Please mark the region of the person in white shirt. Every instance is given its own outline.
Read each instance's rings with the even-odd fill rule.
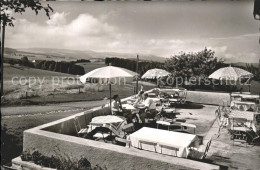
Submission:
[[[118,95],[114,95],[113,98],[114,101],[111,103],[111,109],[112,115],[116,115],[123,116],[123,111],[121,101]]]
[[[131,114],[131,111],[124,110],[122,107],[121,101],[119,97],[119,95],[114,95],[113,98],[114,101],[111,104],[111,109],[112,115],[121,116],[125,117],[126,118],[128,123],[130,123],[135,116],[134,114]]]
[[[138,95],[137,93],[136,102],[135,100],[134,104],[142,103],[143,101],[143,97],[144,91],[139,91]]]
[[[156,109],[156,103],[154,103],[154,101],[150,98],[149,98],[147,93],[145,93],[143,97],[143,101],[142,104],[144,105],[144,109],[141,109],[139,114],[140,116],[140,118],[143,124],[145,123],[145,118],[154,118],[156,115],[157,114]]]

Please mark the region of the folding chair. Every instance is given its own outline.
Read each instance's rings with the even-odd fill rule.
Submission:
[[[124,133],[124,137],[129,134],[135,131],[134,125],[135,124],[131,123],[129,124],[128,124],[124,126],[123,126],[122,130]]]
[[[231,125],[230,130],[231,136],[231,140],[233,140],[233,146],[235,141],[243,143],[246,143],[247,144],[248,139],[248,135],[247,135],[250,130],[250,128],[249,128],[245,125],[247,121],[247,119],[243,118],[231,118]]]
[[[74,125],[78,136],[81,137],[83,134],[83,136],[88,133],[88,128],[82,128],[80,123],[79,118],[80,117],[76,116],[74,118]]]
[[[185,90],[181,91],[179,93],[179,103],[181,104],[185,104],[186,103],[187,91]]]
[[[219,106],[218,108],[215,112],[216,118],[218,122],[219,127],[218,132],[218,138],[220,134],[220,129],[228,125],[228,114],[227,112],[223,112],[220,105]]]

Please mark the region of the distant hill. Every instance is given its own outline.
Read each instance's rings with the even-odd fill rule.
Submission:
[[[12,48],[5,48],[4,51],[5,54],[9,54],[17,52],[17,50]]]
[[[137,54],[133,53],[126,53],[106,52],[97,52],[89,50],[80,51],[80,50],[57,49],[45,48],[23,48],[19,49],[5,48],[7,49],[5,53],[9,54],[14,53],[18,53],[22,55],[27,55],[25,54],[32,56],[33,54],[35,58],[35,56],[43,59],[59,61],[60,60],[70,60],[85,59],[89,59],[96,58],[96,59],[100,58],[104,59],[107,57],[113,57],[131,59],[135,59]],[[164,62],[165,58],[150,54],[139,54],[140,61],[141,60],[149,60],[153,61]]]
[[[259,67],[259,63],[246,63],[242,62],[238,62],[236,63],[232,63],[232,65],[237,66],[247,67],[246,66],[247,64],[251,65],[251,64],[255,67]]]

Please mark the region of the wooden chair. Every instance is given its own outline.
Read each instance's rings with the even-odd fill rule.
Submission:
[[[134,132],[135,130],[134,124],[132,123],[130,123],[128,124],[124,126],[123,125],[122,131],[124,132],[125,136],[129,134]]]
[[[221,107],[220,105],[216,111],[215,110],[215,115],[219,126],[218,133],[218,138],[220,134],[220,130],[225,126],[226,126],[228,119],[229,118],[225,116],[226,114],[226,113],[222,111]]]
[[[251,131],[250,128],[249,128],[245,125],[247,121],[247,119],[243,118],[231,118],[231,125],[230,130],[231,134],[231,138],[233,141],[233,145],[235,141],[243,143],[247,143],[248,140],[247,135],[248,132]]]
[[[126,146],[128,145],[130,148],[130,142],[131,141],[127,140],[127,135],[128,135],[135,131],[134,125],[135,124],[131,123],[129,124],[128,124],[124,126],[123,125],[122,132],[124,133],[120,133],[112,131],[116,135],[115,137],[115,141],[119,143],[123,143],[127,145]]]
[[[80,117],[76,116],[74,118],[74,124],[77,134],[79,137],[83,136],[88,133],[88,128],[86,127],[87,128],[82,128],[80,123],[79,118]]]
[[[179,93],[179,103],[181,104],[185,104],[186,103],[187,91],[185,90],[181,91]]]
[[[161,147],[161,154],[163,154],[162,151],[163,148],[168,149],[176,152],[173,153],[175,153],[174,157],[175,155],[177,158],[177,153],[179,150],[180,149],[172,146],[171,146],[160,144],[159,143],[159,147]]]
[[[156,142],[152,142],[148,141],[139,140],[140,149],[143,149],[142,144],[144,144],[154,146],[155,152],[157,152],[156,148],[157,144]]]

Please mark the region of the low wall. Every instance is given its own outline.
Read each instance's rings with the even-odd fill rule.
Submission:
[[[194,103],[207,104],[214,105],[218,105],[223,104],[223,101],[226,101],[229,105],[230,103],[230,93],[211,92],[198,91],[187,91],[187,96],[186,100]],[[162,89],[163,92],[170,93],[170,95],[174,91],[170,89]],[[154,90],[153,88],[152,90],[146,91],[146,93],[153,92]]]
[[[107,115],[111,112],[108,111],[110,110],[108,106],[104,107],[99,107],[85,111],[76,115],[70,116],[66,118],[53,122],[51,125],[41,129],[44,130],[61,134],[70,135],[75,135],[76,137],[76,131],[74,123],[74,117],[77,116],[80,124],[82,128],[86,128],[89,123],[90,123],[93,117]]]
[[[62,157],[71,159],[73,161],[78,161],[82,157],[87,158],[90,162],[92,166],[98,165],[104,168],[111,169],[168,169],[219,169],[218,166],[208,164],[194,161],[186,159],[163,155],[151,152],[109,144],[67,135],[59,134],[51,132],[41,130],[37,128],[33,128],[24,132],[24,137],[23,150],[32,153],[35,149],[44,155],[50,157],[54,155],[58,157]]]
[[[223,101],[226,101],[229,105],[230,101],[230,94],[228,93],[209,92],[198,91],[187,91],[187,96],[186,100],[191,102],[203,104],[218,105],[223,104]]]

